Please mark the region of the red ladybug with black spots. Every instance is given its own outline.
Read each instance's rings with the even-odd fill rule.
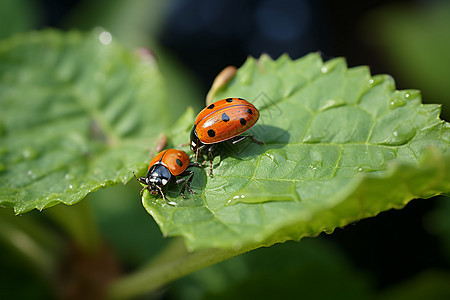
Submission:
[[[259,144],[263,144],[263,142],[257,140],[251,135],[240,135],[252,127],[259,120],[259,111],[250,103],[244,99],[240,98],[227,98],[218,101],[204,108],[196,117],[190,136],[190,146],[192,151],[195,152],[196,162],[200,154],[206,153],[210,162],[210,176],[212,176],[212,163],[214,156],[213,151],[218,144],[225,141],[229,141],[234,145],[246,139],[248,139]]]
[[[147,175],[144,177],[137,178],[135,174],[134,175],[137,181],[145,185],[141,192],[147,189],[152,194],[156,194],[160,193],[165,202],[165,197],[162,188],[167,185],[171,180],[178,184],[184,183],[181,193],[183,199],[186,186],[190,193],[196,193],[189,187],[194,175],[193,170],[188,170],[186,169],[192,165],[188,156],[184,151],[172,149],[162,151],[153,158],[149,165]],[[186,180],[185,176],[191,176]],[[176,178],[181,177],[183,178]]]

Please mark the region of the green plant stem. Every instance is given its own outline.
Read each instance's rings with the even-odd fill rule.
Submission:
[[[61,204],[46,210],[46,214],[60,226],[73,240],[78,247],[87,253],[94,253],[100,249],[101,243],[100,233],[96,223],[87,199],[73,206],[61,205]]]
[[[0,209],[0,242],[12,251],[15,255],[19,255],[29,262],[29,266],[33,268],[47,279],[51,278],[62,253],[61,245],[61,241],[53,231],[47,228],[31,216],[14,216],[11,211],[4,209]]]
[[[188,252],[185,247],[182,239],[177,239],[162,251],[161,255],[152,262],[136,272],[113,282],[108,291],[108,298],[115,299],[122,299],[131,298],[157,290],[166,284],[176,279],[200,269],[223,261],[254,249],[252,248],[242,248],[238,250],[210,248],[193,252]]]

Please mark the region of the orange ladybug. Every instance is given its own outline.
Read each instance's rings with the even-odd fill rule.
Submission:
[[[181,193],[183,199],[186,186],[190,193],[196,193],[190,188],[190,184],[193,178],[194,172],[186,169],[192,165],[188,156],[184,151],[174,149],[170,149],[162,151],[155,156],[149,164],[148,171],[146,176],[137,178],[133,171],[133,174],[137,181],[145,185],[140,194],[146,189],[152,194],[156,194],[160,193],[165,202],[165,197],[162,188],[167,185],[171,180],[178,184],[184,183]],[[181,177],[190,176],[186,182],[186,178],[177,178],[177,176]]]
[[[239,136],[252,127],[259,120],[259,111],[250,103],[244,99],[240,98],[227,98],[218,101],[204,108],[196,117],[190,136],[190,148],[195,154],[195,163],[200,153],[206,153],[210,162],[210,176],[212,176],[212,163],[214,156],[213,151],[218,144],[225,141],[229,141],[234,145],[246,139],[248,139],[259,144],[263,144],[263,142],[257,140],[251,135]]]

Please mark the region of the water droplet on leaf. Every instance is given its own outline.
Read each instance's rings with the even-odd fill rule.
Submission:
[[[332,234],[334,231],[334,229],[324,229],[324,232],[327,234]]]
[[[64,177],[67,181],[68,180],[74,179],[74,176],[72,174],[68,173],[66,173]]]
[[[38,154],[34,149],[27,147],[22,150],[22,155],[24,159],[30,160],[35,158],[39,155]]]
[[[245,188],[239,191],[229,198],[226,205],[233,205],[239,203],[244,203],[251,204],[268,202],[275,201],[300,201],[300,197],[296,189],[296,186],[294,182],[286,181],[278,181],[274,180],[270,185],[267,185],[267,182],[261,183],[256,179],[248,184]]]
[[[392,109],[402,106],[404,106],[406,102],[405,101],[404,99],[400,98],[395,98],[391,99],[391,100],[389,104],[389,107]]]

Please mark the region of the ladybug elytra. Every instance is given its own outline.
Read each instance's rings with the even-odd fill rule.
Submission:
[[[229,141],[234,145],[246,139],[263,145],[263,142],[257,140],[251,135],[239,136],[252,127],[259,120],[259,111],[249,102],[241,98],[227,98],[218,101],[204,108],[196,117],[190,136],[190,146],[192,151],[195,152],[195,162],[197,163],[198,156],[205,152],[210,162],[210,176],[212,176],[212,162],[214,157],[213,152],[218,143]]]

